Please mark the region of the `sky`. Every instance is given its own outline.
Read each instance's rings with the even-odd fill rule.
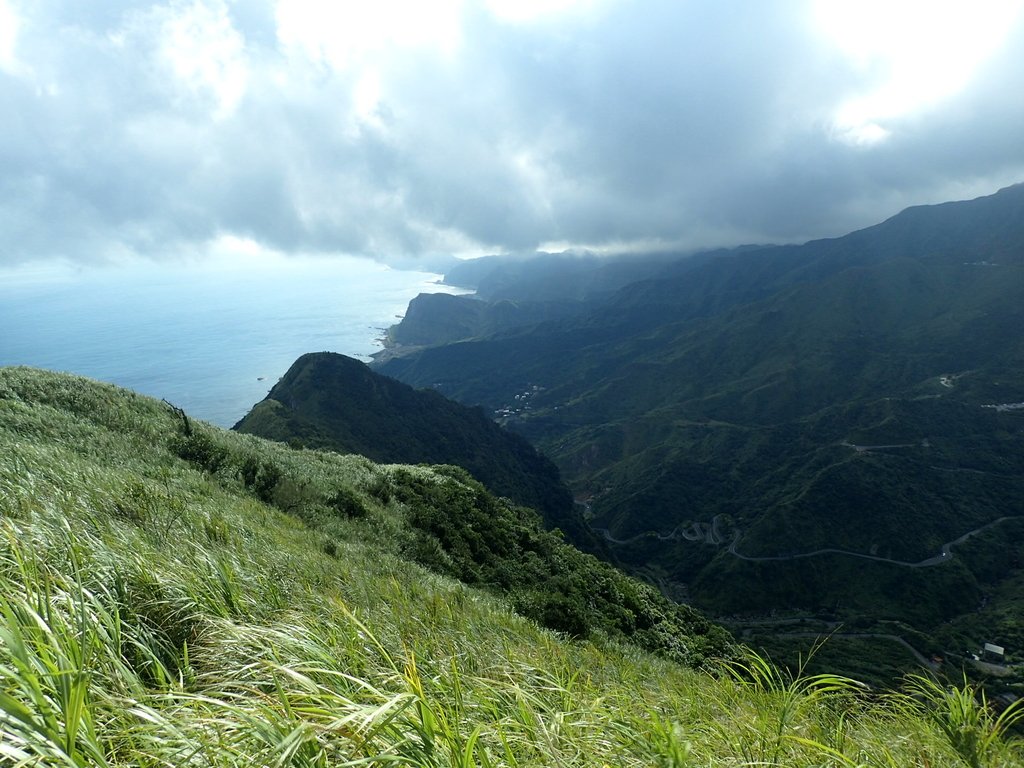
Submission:
[[[342,254],[428,267],[444,257],[573,249],[612,252],[679,250],[744,243],[791,242],[836,235],[875,223],[910,205],[976,197],[1024,179],[1024,0],[921,1],[837,0],[372,0],[191,0],[171,2],[0,0],[0,267],[30,269],[44,263],[101,264],[136,259],[199,259]]]

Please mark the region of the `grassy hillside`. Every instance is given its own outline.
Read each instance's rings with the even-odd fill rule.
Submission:
[[[104,384],[27,369],[0,369],[0,764],[14,766],[285,766],[414,765],[421,766],[944,765],[1011,766],[1024,760],[1021,744],[1004,733],[1018,709],[998,720],[966,691],[916,679],[907,693],[865,697],[853,683],[830,677],[790,679],[755,658],[723,665],[707,659],[702,672],[644,653],[595,629],[586,642],[553,633],[518,615],[497,595],[431,572],[403,556],[403,546],[425,542],[408,524],[408,507],[425,503],[415,486],[479,489],[458,472],[379,466],[359,457],[296,450],[189,421],[165,405]],[[397,473],[412,476],[411,487],[384,500],[383,489]]]

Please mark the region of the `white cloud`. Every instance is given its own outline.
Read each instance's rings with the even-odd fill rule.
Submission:
[[[550,21],[571,12],[578,12],[590,10],[597,4],[596,0],[486,0],[486,7],[497,18],[503,21],[513,23],[534,23],[540,21]]]
[[[865,79],[864,86],[852,94],[844,94],[834,118],[838,135],[857,144],[873,144],[885,140],[892,133],[885,125],[928,110],[961,92],[968,86],[985,60],[1001,47],[1024,6],[1022,0],[977,0],[968,4],[946,0],[818,0],[816,11],[822,30],[849,59]]]
[[[990,190],[1024,173],[1024,101],[1011,96],[1024,91],[1024,24],[1005,7],[980,3],[976,17],[941,23],[866,3],[858,13],[821,19],[813,0],[745,4],[742,13],[711,0],[605,0],[500,6],[482,1],[320,3],[313,0],[106,0],[102,3],[0,0],[0,232],[0,264],[57,256],[86,261],[138,254],[155,258],[216,251],[214,244],[249,244],[273,253],[349,253],[383,259],[535,248],[547,242],[609,250],[797,239],[839,233],[891,215],[896,205],[935,201],[956,190]],[[938,72],[942,90],[909,85]]]
[[[168,7],[158,8],[155,15],[159,22],[159,56],[172,74],[181,91],[188,98],[211,102],[216,119],[223,119],[234,112],[244,95],[248,78],[243,39],[233,26],[224,3],[219,0],[207,3],[195,0],[187,4],[175,3]]]
[[[435,0],[428,2],[413,0],[336,0],[332,2],[317,0],[280,0],[276,8],[277,34],[282,47],[289,52],[300,51],[313,60],[327,64],[340,71],[359,65],[368,57],[388,49],[417,48],[422,47],[450,53],[457,47],[461,36],[459,10],[462,3],[457,0]]]
[[[0,0],[0,71],[13,76],[17,76],[23,72],[23,65],[18,61],[16,52],[20,23],[20,19],[14,8],[8,0]]]

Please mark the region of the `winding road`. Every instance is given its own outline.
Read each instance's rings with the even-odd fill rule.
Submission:
[[[739,553],[737,549],[742,533],[736,530],[727,552],[738,559],[752,562],[774,562],[795,560],[833,554],[848,556],[913,568],[932,567],[947,562],[953,557],[952,548],[964,542],[973,536],[1011,519],[1018,519],[1022,516],[1004,516],[972,530],[953,540],[942,545],[938,555],[915,562],[904,561],[836,548],[824,548],[808,552],[789,555],[767,556],[750,556]],[[606,528],[593,528],[610,543],[619,545],[628,544],[645,537],[653,536],[663,541],[681,538],[691,541],[701,541],[715,545],[724,543],[724,539],[718,529],[720,516],[715,516],[710,523],[691,523],[685,526],[679,525],[667,534],[651,531],[640,533],[625,539],[617,539]]]

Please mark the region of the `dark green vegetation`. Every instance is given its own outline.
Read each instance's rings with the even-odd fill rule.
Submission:
[[[479,409],[466,407],[428,390],[419,390],[375,373],[359,361],[334,353],[314,353],[301,356],[262,401],[233,428],[239,431],[296,445],[362,455],[376,462],[412,464],[451,464],[464,468],[495,493],[541,512],[548,527],[560,527],[574,543],[599,551],[601,544],[580,518],[556,467],[524,438],[497,425]]]
[[[482,405],[553,458],[576,495],[589,503],[594,527],[607,531],[618,558],[673,593],[720,614],[760,615],[779,608],[846,621],[907,621],[937,644],[1004,642],[1011,654],[1022,654],[1019,603],[1024,535],[1009,519],[1024,514],[1024,409],[995,408],[1024,402],[1024,187],[1019,185],[979,200],[910,209],[881,224],[837,239],[796,246],[749,248],[679,259],[651,278],[585,300],[572,316],[436,346],[381,362],[377,370],[417,386],[430,386],[465,403]],[[980,528],[980,532],[941,555],[944,545]]]
[[[438,472],[459,482],[440,483],[407,470],[395,472],[393,494],[405,506],[418,538],[406,554],[427,567],[471,585],[495,588],[507,597],[518,612],[546,626],[576,637],[588,637],[596,631],[626,640],[681,662],[696,664],[725,653],[727,636],[688,607],[671,603],[652,587],[627,577],[605,563],[566,545],[557,534],[543,530],[534,514],[496,499],[459,467],[439,467]]]
[[[0,766],[25,766],[275,766],[300,768],[401,765],[447,767],[759,765],[792,766],[1012,766],[1024,761],[1024,746],[1008,734],[1022,708],[997,715],[972,688],[912,678],[905,693],[865,696],[857,684],[832,675],[789,677],[755,656],[719,662],[704,658],[718,632],[688,611],[668,612],[653,594],[541,533],[536,518],[495,499],[458,469],[377,465],[362,457],[299,449],[209,427],[157,401],[74,376],[0,368]],[[458,525],[448,509],[487,527],[487,537],[518,536],[505,547],[535,562],[536,571],[588,569],[588,581],[618,609],[596,621],[586,640],[553,633],[516,614],[497,588],[476,589],[412,563],[411,556],[469,580],[501,582],[500,565],[476,556],[489,546]],[[637,609],[632,622],[686,620],[698,635],[670,631],[674,645],[655,657],[615,640],[626,609]],[[699,672],[664,658],[681,654],[714,673]],[[507,576],[512,601],[532,601],[516,591],[517,575]],[[545,566],[545,548],[560,555]]]

